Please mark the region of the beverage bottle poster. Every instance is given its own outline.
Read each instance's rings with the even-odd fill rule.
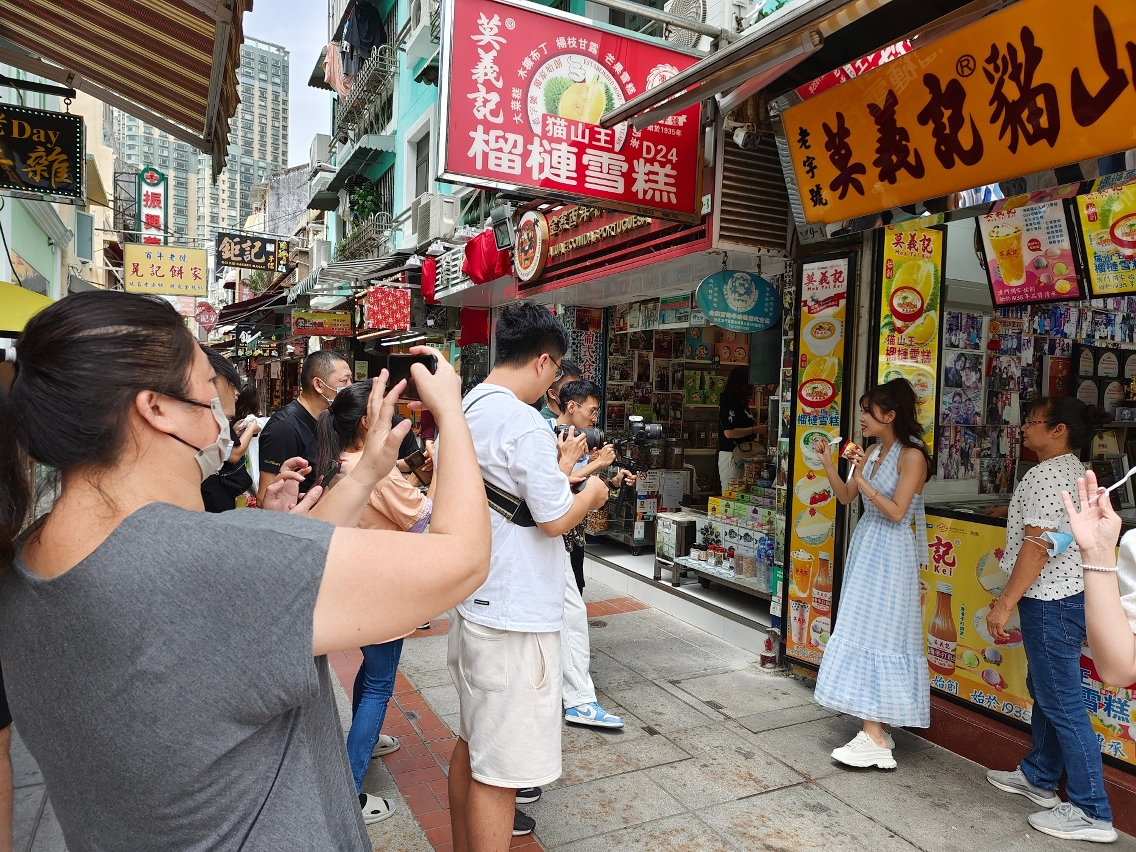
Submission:
[[[795,388],[795,424],[788,518],[789,535],[784,581],[785,614],[789,627],[785,644],[789,657],[818,666],[831,631],[834,602],[833,586],[837,552],[836,524],[839,508],[822,468],[815,444],[823,438],[831,443],[840,436],[843,419],[846,332],[847,328],[850,260],[848,256],[802,262]]]
[[[1078,215],[1083,237],[1090,289],[1093,297],[1105,297],[1125,293],[1136,292],[1136,183],[1096,191],[1077,198]]]
[[[911,383],[916,393],[918,418],[923,431],[922,437],[931,453],[935,445],[936,401],[940,349],[941,293],[944,247],[943,231],[927,229],[903,229],[890,226],[886,229],[883,256],[879,357],[877,373],[880,383],[903,377]]]
[[[995,306],[1076,300],[1082,297],[1083,291],[1076,269],[1071,239],[1062,200],[1013,208],[1007,205],[978,219],[987,271]]]

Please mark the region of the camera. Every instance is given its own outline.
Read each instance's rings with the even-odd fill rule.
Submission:
[[[582,433],[586,436],[587,445],[589,452],[595,451],[603,446],[605,442],[604,430],[594,427],[587,427],[582,429],[576,429],[574,434],[578,435]],[[555,425],[554,430],[558,437],[563,434],[568,434],[571,427],[567,425]]]
[[[628,417],[628,426],[631,440],[638,443],[646,440],[659,439],[663,438],[663,425],[655,423],[645,423],[643,417],[639,415],[632,415]]]
[[[649,441],[663,438],[663,428],[661,424],[646,423],[641,415],[630,415],[628,419],[629,437],[618,439],[612,441],[617,457],[622,465],[637,473],[650,469],[647,463],[647,447]]]

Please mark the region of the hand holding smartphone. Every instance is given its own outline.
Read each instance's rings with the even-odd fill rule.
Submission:
[[[437,356],[432,354],[420,355],[398,354],[389,354],[387,367],[389,375],[388,387],[392,387],[402,380],[406,380],[406,387],[400,395],[400,400],[412,400],[417,401],[421,399],[413,378],[411,374],[411,366],[416,363],[421,364],[432,374],[436,373],[438,368]]]

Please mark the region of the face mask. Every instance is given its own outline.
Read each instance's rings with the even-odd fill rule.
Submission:
[[[218,471],[229,457],[234,445],[231,435],[229,423],[224,414],[219,397],[213,397],[208,405],[192,400],[180,399],[184,402],[211,410],[220,428],[219,435],[213,443],[203,448],[198,448],[176,435],[171,434],[172,437],[196,451],[195,459],[199,465],[202,481]]]
[[[345,389],[345,387],[333,388],[334,393],[330,399],[322,394],[318,394],[328,403],[329,406],[334,403],[335,400],[339,393]]]
[[[1039,537],[1026,537],[1025,541],[1029,541],[1045,549],[1049,556],[1056,556],[1068,549],[1075,542],[1072,534],[1061,531],[1046,530]]]

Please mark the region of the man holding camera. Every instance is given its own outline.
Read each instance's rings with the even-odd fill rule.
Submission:
[[[584,549],[582,529],[565,536],[569,556],[565,579],[564,602],[564,628],[561,634],[564,720],[577,724],[607,728],[623,728],[623,718],[610,714],[597,703],[594,684],[590,675],[590,641],[586,605],[582,598]],[[614,447],[603,442],[603,431],[596,429],[602,392],[598,385],[590,381],[575,379],[562,384],[558,395],[562,413],[552,424],[559,438],[561,470],[574,476],[586,476],[610,466],[615,460]],[[624,468],[612,480],[611,487],[617,487],[634,475]]]
[[[552,383],[569,344],[566,331],[543,305],[519,303],[502,308],[496,324],[494,366],[486,380],[468,393],[463,403],[490,502],[493,545],[488,580],[451,613],[448,658],[450,671],[459,695],[460,729],[448,776],[454,852],[503,852],[509,848],[512,834],[532,831],[532,820],[515,812],[516,790],[547,784],[561,775],[561,631],[564,625],[564,550],[560,537],[578,525],[589,511],[606,503],[608,487],[596,477],[573,486],[558,466],[556,438],[533,405]]]

